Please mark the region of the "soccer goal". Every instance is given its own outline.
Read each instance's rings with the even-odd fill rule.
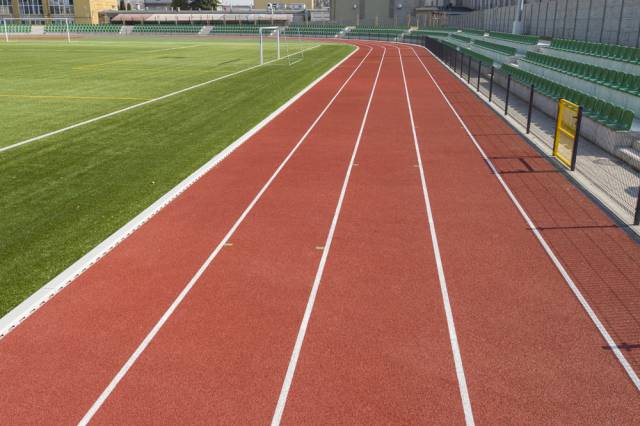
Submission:
[[[71,34],[70,27],[72,24],[68,18],[0,18],[0,34],[2,34],[2,40],[6,42],[23,39],[43,37],[47,36],[53,38],[58,37],[64,39],[68,42],[71,42]]]
[[[260,27],[259,32],[260,64],[262,65],[266,62],[270,62],[281,59],[281,41],[280,37],[281,33],[281,28],[276,26],[270,27]]]
[[[272,27],[259,27],[260,47],[260,65],[270,62],[274,62],[283,59],[287,60],[286,64],[293,65],[304,59],[304,51],[301,40],[299,29],[292,29],[294,28],[272,26]]]

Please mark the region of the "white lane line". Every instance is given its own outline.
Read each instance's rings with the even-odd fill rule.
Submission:
[[[0,148],[0,153],[8,151],[18,147],[24,145],[44,139],[61,133],[105,119],[131,110],[163,100],[222,80],[233,77],[238,75],[275,62],[285,59],[292,55],[287,55],[280,59],[276,59],[266,62],[262,65],[256,65],[243,69],[182,89],[142,102],[96,117],[41,135],[31,138]],[[306,51],[320,47],[320,44],[303,50]]]
[[[506,183],[503,178],[471,132],[435,79],[413,47],[411,47],[415,56],[416,56],[446,102],[453,113],[461,124],[481,155],[492,171],[527,224],[534,234],[546,253],[560,273],[569,287],[576,297],[608,345],[611,349],[638,391],[640,391],[640,380],[635,372],[616,344],[571,277],[542,235],[534,223]]]
[[[403,78],[405,92],[412,130],[413,139],[416,153],[424,199],[428,220],[429,228],[437,269],[444,306],[448,329],[460,394],[464,412],[466,424],[469,426],[475,425],[471,402],[469,395],[459,344],[454,321],[453,312],[450,300],[436,231],[434,216],[432,210],[422,159],[414,118],[411,100],[408,87],[402,56],[401,50],[397,47],[399,55]]]
[[[308,92],[326,77],[342,65],[360,50],[359,46],[356,49],[312,82],[301,91],[247,132],[216,155],[127,223],[43,286],[28,298],[5,315],[0,320],[0,339],[1,339],[90,267],[108,253],[192,185],[217,165],[300,98]]]
[[[201,277],[241,224],[271,185],[276,178],[326,113],[371,53],[371,47],[368,52],[346,80],[293,148],[229,230],[225,236],[219,243],[166,311],[118,372],[80,421],[78,425],[87,425],[129,370],[148,346],[160,330]]]
[[[312,287],[294,346],[271,424],[275,426],[279,425],[286,405],[287,399],[295,372],[310,319],[329,253],[337,224],[355,160],[362,137],[382,67],[386,54],[386,48],[383,47],[383,53],[372,88],[349,164],[347,170],[327,238],[323,250],[316,275]]]

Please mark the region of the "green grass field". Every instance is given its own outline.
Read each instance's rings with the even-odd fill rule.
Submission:
[[[266,65],[166,99],[0,153],[0,316],[7,312],[128,221],[352,51],[352,46],[327,44],[305,51],[303,61],[291,66],[285,61]],[[0,72],[3,82],[0,92],[0,143],[2,147],[137,103],[257,65],[258,49],[256,40],[137,39],[85,40],[68,44],[60,42],[19,42],[0,45]]]

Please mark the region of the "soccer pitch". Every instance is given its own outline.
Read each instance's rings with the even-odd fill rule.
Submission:
[[[286,59],[258,67],[259,53],[257,40],[178,38],[133,38],[129,39],[89,39],[71,42],[14,42],[0,45],[0,72],[4,81],[0,90],[0,149],[78,123],[151,100],[152,102],[0,153],[0,254],[0,316],[7,312],[116,230],[350,53],[355,47],[339,44],[299,43],[297,47],[305,49],[304,60],[290,67]],[[161,99],[157,98],[216,79],[210,83]],[[275,59],[275,52],[267,52],[266,60]]]

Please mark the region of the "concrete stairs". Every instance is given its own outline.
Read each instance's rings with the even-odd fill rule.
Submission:
[[[640,138],[639,140],[634,141],[632,145],[628,147],[619,148],[616,154],[628,164],[635,168],[636,170],[640,171]]]

